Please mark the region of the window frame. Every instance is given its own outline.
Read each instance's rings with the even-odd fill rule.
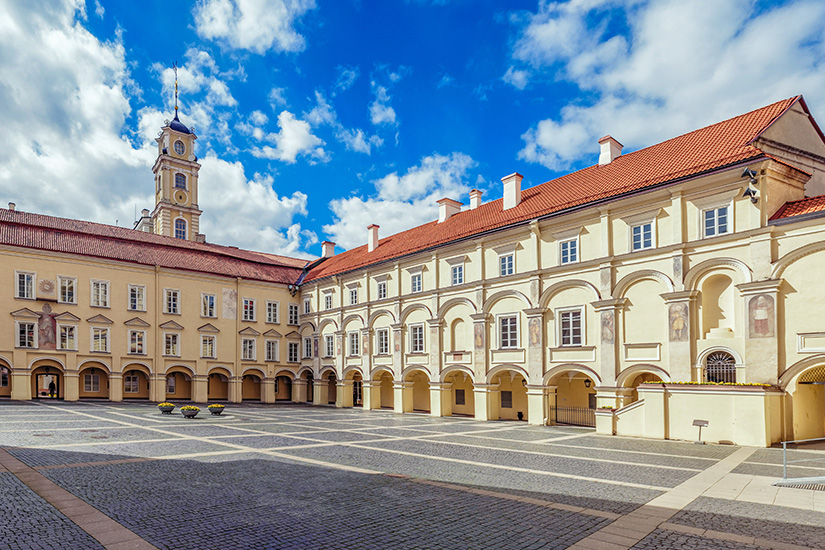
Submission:
[[[358,293],[358,286],[354,286],[349,288],[349,306],[358,305],[359,298]]]
[[[63,276],[58,275],[57,280],[58,278],[57,285],[58,303],[67,304],[77,304],[77,277]],[[71,291],[73,298],[71,301],[63,299],[63,292],[64,282],[71,282]]]
[[[124,394],[128,393],[131,394],[140,393],[140,375],[123,374],[124,388]]]
[[[186,175],[181,172],[176,172],[174,176],[173,187],[176,189],[180,189],[187,190],[187,179]],[[183,181],[183,185],[179,185],[179,181]]]
[[[303,313],[304,315],[313,313],[312,312],[311,307],[311,297],[305,297],[303,300]]]
[[[496,316],[496,327],[498,339],[498,349],[504,350],[507,349],[519,349],[520,343],[520,321],[518,313],[504,313]],[[505,334],[503,328],[503,322],[506,320],[514,320],[514,327],[509,327],[508,330],[507,341],[505,341]]]
[[[176,332],[169,332],[163,331],[163,357],[181,357],[180,333]]]
[[[555,318],[558,320],[557,325],[557,343],[558,347],[581,347],[585,346],[586,338],[585,310],[584,306],[578,306],[574,307],[558,308],[555,313]],[[579,313],[579,343],[575,342],[573,327],[573,320],[571,319],[569,342],[565,344],[564,339],[565,321],[564,319],[566,314]]]
[[[376,300],[382,300],[387,298],[388,294],[388,287],[386,279],[381,281],[377,281],[377,287],[376,291],[377,296]]]
[[[101,308],[110,308],[110,280],[90,279],[90,307]],[[103,290],[103,303],[100,302],[101,293],[100,290]],[[95,290],[96,285],[98,285],[98,291]],[[95,303],[97,299],[97,303]]]
[[[452,265],[450,269],[450,274],[451,286],[455,286],[460,285],[464,283],[464,267],[463,263],[461,264]]]
[[[630,252],[637,252],[654,249],[657,247],[656,238],[656,233],[654,225],[655,220],[648,220],[630,225]],[[645,239],[644,236],[644,228],[649,226],[650,236],[650,243],[648,246],[644,246]],[[640,231],[640,247],[636,248],[636,238],[635,233],[638,228]]]
[[[326,293],[324,296],[324,308],[325,310],[329,310],[333,309],[333,298],[332,293]]]
[[[410,293],[414,294],[423,292],[423,272],[419,271],[420,272],[412,273],[410,275]]]
[[[559,240],[559,265],[567,265],[577,263],[580,261],[580,244],[578,234],[577,236]],[[565,245],[572,245],[573,249],[571,254],[569,248],[565,252]],[[567,259],[565,259],[565,254],[567,255]],[[569,257],[572,255],[572,259]]]
[[[147,355],[146,348],[147,331],[142,329],[129,329],[127,332],[127,355]],[[133,347],[132,336],[140,336],[136,339],[134,349]]]
[[[280,324],[279,317],[279,301],[266,300],[266,318],[265,322],[271,324]]]
[[[265,361],[272,362],[279,362],[279,341],[276,339],[265,339]]]
[[[20,270],[15,270],[15,299],[36,300],[36,293],[37,277],[36,272],[31,272]],[[21,277],[26,277],[29,282],[23,286],[27,286],[27,295],[21,295]]]
[[[90,328],[90,353],[110,353],[111,346],[110,343],[110,327],[93,327]],[[103,341],[105,344],[105,349],[96,349],[95,343],[97,333],[103,336]]]
[[[181,293],[180,289],[168,288],[164,288],[163,313],[171,315],[181,315],[182,306]],[[174,312],[170,306],[172,297],[174,297]]]
[[[300,363],[300,343],[296,341],[288,341],[288,354],[287,363]]]
[[[700,209],[700,226],[701,234],[703,239],[716,237],[733,233],[733,218],[732,214],[733,210],[731,203],[724,203]],[[713,212],[714,214],[714,234],[708,234],[707,220],[706,218],[707,214]],[[725,210],[725,232],[718,231],[719,222],[718,224],[719,217],[718,212],[723,209]]]
[[[257,309],[256,305],[257,299],[244,297],[242,300],[242,321],[247,322],[256,322],[257,318]]]
[[[56,349],[60,351],[78,351],[78,326],[74,324],[67,324],[57,323],[56,330]],[[73,346],[63,346],[63,329],[67,329],[67,331],[72,333]]]
[[[390,351],[389,340],[389,328],[381,328],[376,330],[376,347],[377,355],[389,355]]]
[[[173,222],[173,237],[180,240],[188,240],[188,223],[186,219],[182,217],[176,217]],[[182,226],[183,227],[179,227],[179,221]]]
[[[502,277],[514,275],[516,273],[515,266],[515,251],[502,252],[498,256],[499,277]]]
[[[292,326],[298,326],[300,321],[299,312],[299,305],[296,303],[288,303],[288,320],[287,325]]]
[[[359,357],[361,352],[360,347],[360,335],[358,331],[351,331],[347,333],[347,357]]]
[[[244,337],[241,340],[241,361],[256,361],[257,350],[256,349],[256,338]]]
[[[209,359],[217,359],[217,337],[213,334],[201,334],[200,358]],[[211,350],[211,354],[207,355],[206,352],[206,346],[207,342],[210,342]]]
[[[335,335],[325,335],[325,357],[329,358],[335,356]]]
[[[201,318],[217,318],[217,295],[213,293],[207,293],[201,292]],[[213,314],[209,315],[207,309],[207,303],[204,299],[211,298],[211,305],[209,308]]]
[[[312,337],[303,337],[303,352],[302,359],[313,359],[313,354]]]
[[[39,346],[37,324],[32,321],[19,321],[15,320],[15,347],[23,349],[38,349]],[[29,336],[26,332],[25,343],[22,338],[21,330],[24,325],[29,325],[31,329],[31,345],[27,345],[29,342]]]
[[[425,328],[423,323],[416,323],[408,326],[410,334],[409,343],[409,353],[414,354],[426,353],[426,345]],[[415,337],[418,331],[420,338]]]
[[[146,295],[146,285],[128,284],[128,298],[127,310],[132,311],[147,312]],[[140,300],[142,300],[142,308],[135,304],[133,304],[133,296],[136,296],[135,291],[139,291]]]
[[[84,393],[100,393],[100,377],[98,374],[90,373],[84,373]],[[96,385],[97,389],[94,389]]]

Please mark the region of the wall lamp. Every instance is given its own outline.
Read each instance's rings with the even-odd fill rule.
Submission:
[[[592,383],[593,382],[589,379],[585,379],[584,382],[584,384],[586,388],[590,388]]]

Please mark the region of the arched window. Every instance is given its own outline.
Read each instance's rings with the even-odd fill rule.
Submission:
[[[709,354],[705,361],[705,382],[715,382],[736,383],[736,375],[735,358],[729,353],[722,351],[717,351]]]
[[[10,374],[8,369],[5,367],[0,367],[0,387],[9,387],[9,378]]]
[[[187,189],[186,188],[186,177],[184,174],[180,173],[176,173],[175,176],[175,188]]]
[[[187,239],[187,231],[186,222],[183,218],[179,218],[175,220],[174,229],[174,237],[180,239]]]

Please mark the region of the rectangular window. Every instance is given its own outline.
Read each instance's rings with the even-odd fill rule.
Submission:
[[[632,250],[635,251],[653,248],[653,239],[652,222],[647,223],[638,225],[632,227]]]
[[[500,391],[501,399],[501,408],[512,408],[512,391]]]
[[[324,310],[328,310],[332,309],[333,305],[333,299],[331,294],[326,294],[324,297]]]
[[[91,352],[109,352],[109,328],[92,328],[91,330],[91,337],[92,339]]]
[[[348,353],[349,356],[356,356],[360,354],[360,343],[359,336],[358,332],[349,332],[348,335],[348,342],[349,346]]]
[[[174,374],[166,377],[166,393],[172,394],[176,393],[176,377]]]
[[[176,333],[166,333],[164,336],[164,355],[169,356],[180,356],[179,347],[179,335]]]
[[[510,253],[499,256],[500,276],[505,276],[514,274],[514,253]]]
[[[266,361],[279,361],[279,355],[278,342],[275,340],[267,340],[265,343]]]
[[[91,280],[91,307],[109,307],[109,281]]]
[[[458,405],[464,405],[466,404],[465,395],[465,390],[463,389],[456,389],[455,392],[455,404]]]
[[[451,285],[458,285],[463,284],[464,280],[463,273],[463,265],[456,265],[451,267]]]
[[[129,285],[129,302],[128,309],[134,311],[146,311],[145,292],[145,286],[139,285]]]
[[[288,306],[288,325],[298,325],[299,321],[299,311],[298,304],[290,303]]]
[[[419,273],[411,275],[411,293],[417,293],[422,291],[422,273]]]
[[[313,354],[312,345],[312,337],[306,337],[303,339],[304,347],[304,353],[303,358],[312,358]]]
[[[248,298],[243,298],[243,304],[242,319],[243,321],[254,322],[256,319],[256,300]]]
[[[381,281],[377,283],[377,299],[379,300],[387,298],[387,281]]]
[[[213,294],[202,294],[202,306],[201,317],[207,317],[212,318],[216,317],[216,296]]]
[[[266,304],[266,323],[279,323],[279,302],[267,301]]]
[[[129,354],[139,355],[143,355],[146,353],[145,348],[145,338],[146,332],[141,330],[129,330]]]
[[[728,206],[703,211],[704,233],[705,238],[728,233]]]
[[[62,350],[76,350],[76,327],[69,325],[58,325],[58,347]]]
[[[124,379],[124,393],[139,393],[139,375],[125,375],[123,379]]]
[[[9,373],[8,369],[4,368],[0,368],[0,387],[9,387],[10,383]]]
[[[574,310],[560,312],[560,334],[561,346],[582,346],[582,311],[578,309]]]
[[[84,392],[91,393],[95,393],[100,391],[100,378],[98,374],[92,374],[88,373],[84,375]]]
[[[376,332],[377,346],[377,353],[380,355],[384,355],[389,354],[389,334],[388,329],[380,329]]]
[[[334,357],[334,335],[325,335],[325,357]]]
[[[58,300],[62,303],[76,304],[76,279],[68,277],[58,277],[59,293]]]
[[[35,348],[35,324],[28,322],[19,322],[17,325],[17,346],[23,348]]]
[[[216,358],[215,349],[215,336],[209,335],[201,335],[201,358]]]
[[[501,349],[514,348],[518,348],[518,328],[517,315],[504,315],[499,317],[499,345]]]
[[[424,325],[414,325],[410,327],[410,353],[423,353],[425,349],[424,342]]]
[[[311,299],[308,298],[303,301],[304,307],[304,314],[307,314],[311,313]]]
[[[35,299],[34,290],[34,285],[35,275],[32,273],[16,272],[17,281],[16,290],[16,298]]]
[[[253,361],[255,360],[255,346],[256,340],[249,338],[242,338],[242,360]]]
[[[298,356],[299,354],[299,342],[288,342],[288,362],[293,363],[297,363],[299,360]]]
[[[349,291],[349,304],[352,305],[357,305],[358,303],[358,292],[357,288],[351,288]]]
[[[578,262],[578,238],[566,240],[560,242],[560,264],[566,264]]]
[[[171,314],[180,314],[180,305],[179,301],[180,291],[175,289],[164,289],[164,313]]]

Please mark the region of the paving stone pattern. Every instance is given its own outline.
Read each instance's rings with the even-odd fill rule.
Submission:
[[[740,550],[765,550],[764,547],[732,541],[714,539],[662,529],[657,529],[641,541],[632,547],[635,550],[659,550],[664,548],[668,549],[687,550],[715,550],[719,549]]]

